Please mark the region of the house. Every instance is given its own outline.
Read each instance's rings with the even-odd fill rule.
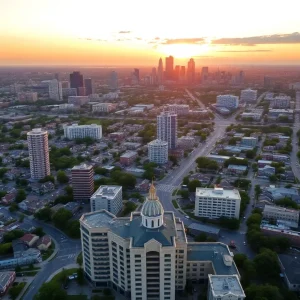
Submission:
[[[232,165],[232,164],[228,166],[227,171],[228,174],[244,174],[247,170],[247,166],[239,165]]]
[[[55,189],[55,185],[50,181],[47,182],[43,183],[41,183],[35,182],[31,183],[31,187],[33,192],[39,195],[41,194],[45,194],[54,190]]]
[[[40,200],[37,196],[29,195],[25,200],[18,204],[19,208],[24,211],[27,211],[31,213],[34,213],[45,207],[46,203],[46,201],[44,201]]]
[[[147,192],[149,189],[150,181],[148,179],[144,179],[141,183],[137,184],[135,187],[138,191],[145,192]]]
[[[299,292],[300,290],[300,275],[299,277],[300,269],[300,256],[297,252],[297,254],[279,254],[278,257],[279,262],[281,270],[282,273],[286,284],[289,290]]]
[[[1,203],[5,205],[9,205],[10,204],[15,200],[17,194],[16,190],[15,192],[9,193],[5,195],[5,196],[1,198]]]
[[[13,168],[5,173],[5,177],[10,180],[14,180],[21,175],[22,172],[18,169],[17,168]]]
[[[129,166],[130,165],[134,162],[137,157],[137,152],[133,151],[129,151],[125,153],[120,156],[120,163],[123,165]]]
[[[275,171],[275,167],[270,166],[266,165],[262,168],[260,168],[259,167],[257,176],[262,177],[270,177],[271,175],[275,175],[276,169]]]
[[[28,233],[26,234],[22,237],[19,239],[24,242],[30,247],[31,247],[36,243],[39,238],[37,235]]]
[[[41,251],[45,251],[51,246],[52,242],[51,238],[49,237],[51,236],[46,235],[44,236],[39,239],[38,240],[36,244],[36,247]]]
[[[0,272],[0,296],[4,296],[8,289],[12,284],[15,280],[16,276],[16,273],[13,271],[9,271],[5,272]]]

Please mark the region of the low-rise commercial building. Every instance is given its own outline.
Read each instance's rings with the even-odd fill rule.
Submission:
[[[128,166],[132,164],[132,162],[133,164],[138,155],[137,152],[133,151],[128,151],[126,152],[120,156],[120,163],[123,165]]]
[[[257,90],[253,90],[249,88],[249,89],[242,90],[241,93],[240,100],[241,102],[250,103],[256,103],[257,99]]]
[[[299,263],[300,259],[300,255],[298,254],[279,254],[278,256],[279,264],[281,269],[281,273],[283,274],[285,282],[289,290],[292,291],[299,292],[300,290],[300,265]]]
[[[98,103],[100,104],[96,104],[92,106],[92,111],[95,112],[99,112],[108,113],[114,111],[116,108],[116,104],[112,103]]]
[[[246,298],[246,296],[244,292],[238,277],[237,275],[229,275],[231,276],[223,275],[213,275],[209,274],[208,277],[208,292],[207,299],[210,300],[242,300]]]
[[[239,219],[241,198],[238,190],[225,190],[222,188],[196,188],[195,209],[195,216],[200,217],[204,217],[214,219],[222,217],[235,218]]]
[[[248,168],[247,166],[239,165],[228,165],[227,172],[229,174],[240,175],[245,173],[245,171],[246,173]]]
[[[16,273],[13,271],[9,271],[5,272],[0,272],[0,296],[4,296],[9,288],[13,283],[14,282],[16,277]]]
[[[258,140],[258,138],[256,137],[243,137],[241,140],[241,145],[246,146],[252,147],[256,147]]]
[[[104,209],[113,214],[116,215],[121,211],[122,207],[122,186],[114,186],[106,185],[108,186],[103,185],[98,188],[96,192],[92,195],[90,200],[91,210],[92,212]]]
[[[275,220],[279,220],[291,222],[295,223],[298,228],[299,218],[299,211],[282,207],[277,206],[265,205],[263,212],[263,216],[264,218],[269,220],[271,219]]]
[[[224,107],[230,110],[238,108],[239,102],[239,98],[238,96],[230,95],[219,95],[217,96],[216,105],[218,107]]]
[[[81,106],[87,104],[90,100],[88,96],[69,96],[68,99],[68,103],[71,104],[75,105],[76,106]]]

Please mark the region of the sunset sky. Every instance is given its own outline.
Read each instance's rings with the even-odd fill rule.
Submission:
[[[174,0],[154,0],[150,1],[136,0],[80,0],[0,0],[0,65],[129,65],[156,65],[160,56],[174,55],[178,63],[186,62],[189,57],[194,57],[197,62],[211,64],[300,64],[300,33],[299,0],[287,0],[283,2],[270,0],[226,0],[188,0],[184,1]]]

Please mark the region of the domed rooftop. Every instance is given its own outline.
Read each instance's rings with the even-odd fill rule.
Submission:
[[[142,215],[146,217],[156,217],[164,214],[164,210],[156,194],[156,190],[153,184],[154,183],[152,183],[150,188],[148,197],[147,197],[145,202],[143,205],[141,212]]]

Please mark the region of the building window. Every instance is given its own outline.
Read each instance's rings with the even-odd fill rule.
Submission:
[[[154,226],[154,220],[152,220],[152,229]]]
[[[145,220],[146,228],[148,225],[147,219]]]

